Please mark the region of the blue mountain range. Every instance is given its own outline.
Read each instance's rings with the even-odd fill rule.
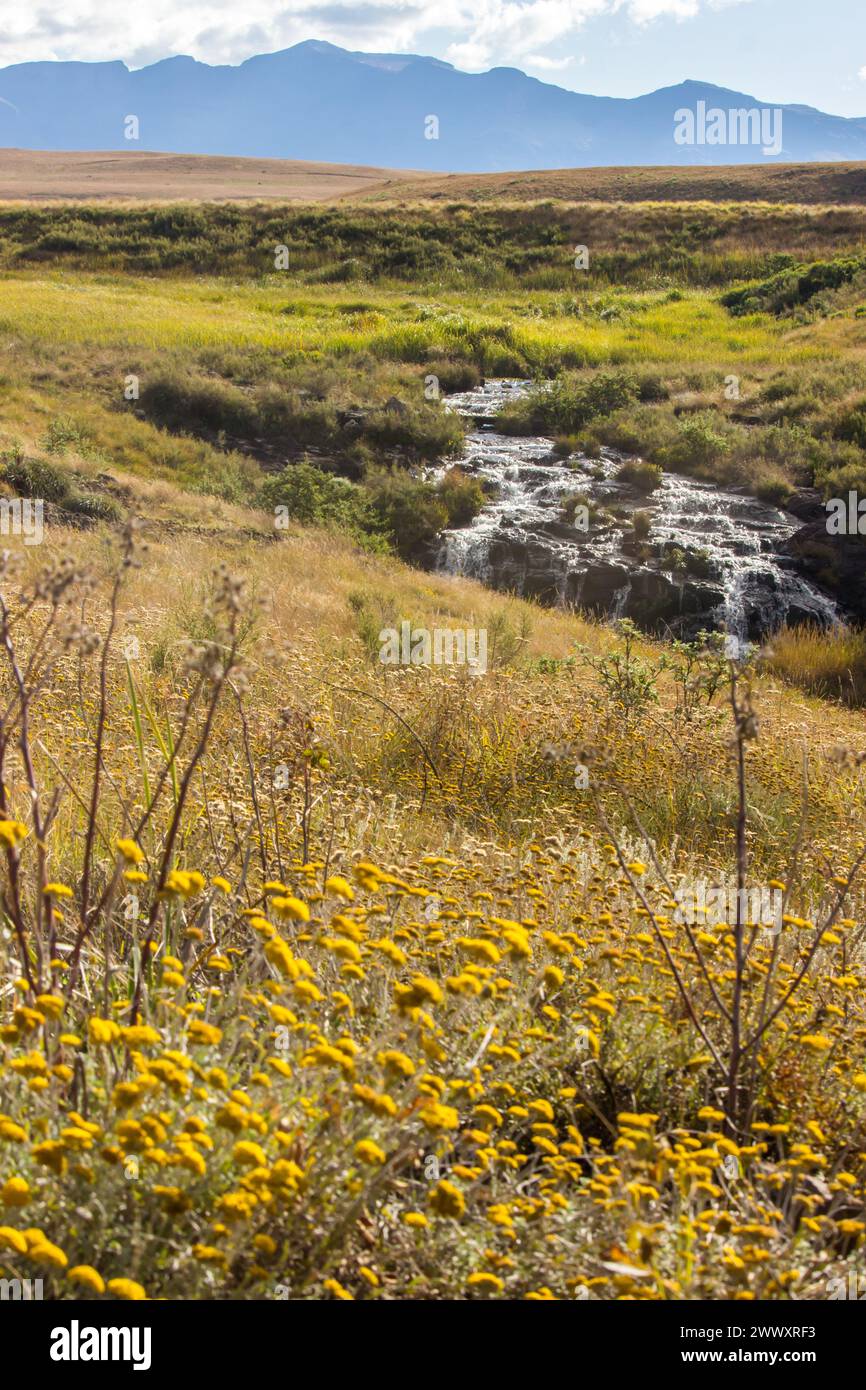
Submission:
[[[326,42],[308,41],[279,52],[253,57],[237,66],[211,66],[187,56],[173,57],[133,71],[121,62],[29,62],[0,69],[0,146],[44,150],[137,150],[290,158],[426,170],[467,172],[619,165],[673,165],[866,160],[866,118],[841,118],[801,105],[783,106],[706,83],[689,81],[632,99],[608,98],[571,92],[504,66],[472,75],[436,59],[414,55],[349,52]]]

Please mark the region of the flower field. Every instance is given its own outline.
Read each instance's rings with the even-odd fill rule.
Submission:
[[[704,661],[705,684],[691,687],[649,642],[634,656],[652,675],[657,700],[636,714],[604,675],[622,641],[611,630],[410,569],[313,528],[291,530],[274,547],[237,534],[178,539],[129,527],[123,535],[53,530],[49,556],[18,546],[2,578],[0,1053],[0,1276],[44,1280],[46,1297],[118,1299],[823,1299],[863,1265],[866,1123],[863,715],[787,687],[764,662]],[[385,594],[394,609],[433,622],[483,619],[500,644],[487,675],[414,667],[385,672],[365,651],[356,615]],[[784,911],[773,929],[739,911],[718,922],[684,910],[689,893],[739,873],[781,895]],[[575,785],[575,760],[590,767],[589,787]]]

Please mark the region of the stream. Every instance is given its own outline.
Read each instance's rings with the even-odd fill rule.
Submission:
[[[826,627],[840,620],[835,602],[801,575],[779,548],[803,524],[796,517],[744,493],[665,472],[659,487],[648,495],[615,478],[628,456],[605,447],[595,456],[555,457],[550,438],[512,437],[495,431],[496,416],[507,402],[526,391],[531,383],[492,379],[474,390],[450,396],[445,405],[473,423],[459,468],[489,489],[490,500],[468,526],[443,532],[434,564],[439,571],[476,578],[486,585],[552,605],[581,608],[606,617],[631,617],[645,629],[691,639],[701,628],[728,631],[743,640],[759,640],[785,623],[811,622]],[[589,508],[589,524],[584,531],[561,517],[564,499],[576,493]],[[629,521],[634,512],[648,513],[648,534],[638,540]],[[432,477],[442,477],[450,465],[433,469]]]

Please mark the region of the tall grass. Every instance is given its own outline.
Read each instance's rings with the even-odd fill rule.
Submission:
[[[831,631],[822,631],[807,625],[783,629],[773,637],[768,658],[769,666],[788,682],[812,694],[854,705],[866,704],[866,630],[843,628]]]

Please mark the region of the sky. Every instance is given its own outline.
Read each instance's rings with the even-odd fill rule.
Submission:
[[[803,103],[837,115],[866,116],[866,11],[863,0],[617,0],[358,0],[306,0],[287,6],[274,0],[138,0],[131,6],[113,0],[67,0],[57,9],[47,3],[0,0],[0,65],[41,60],[123,61],[135,68],[181,53],[211,64],[237,64],[254,55],[279,50],[306,39],[320,39],[364,52],[419,53],[443,59],[468,72],[513,65],[544,81],[590,94],[631,97],[690,78],[729,87],[769,103]]]

